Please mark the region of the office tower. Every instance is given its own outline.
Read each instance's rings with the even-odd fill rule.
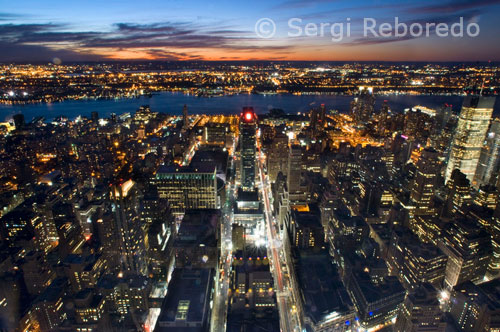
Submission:
[[[410,197],[415,206],[414,215],[430,215],[434,214],[433,204],[433,200],[436,187],[436,180],[439,172],[440,164],[438,157],[438,152],[432,148],[425,148],[422,152],[416,166],[417,171],[411,188]]]
[[[496,279],[491,281],[477,285],[475,285],[471,282],[466,282],[457,286],[451,291],[450,298],[450,314],[458,331],[469,332],[498,331],[500,328],[499,314],[500,310],[500,280]]]
[[[402,285],[395,276],[384,277],[376,282],[372,279],[368,272],[356,270],[349,274],[344,280],[344,282],[351,298],[358,311],[361,328],[368,329],[384,323],[390,320],[396,315],[401,304],[404,300],[406,295],[406,291]]]
[[[465,174],[459,170],[455,169],[446,185],[447,186],[448,194],[447,200],[445,206],[446,214],[450,215],[460,210],[464,204],[469,202],[471,199],[470,190],[470,183]]]
[[[314,108],[310,110],[310,126],[312,130],[312,137],[315,138],[317,133],[321,133],[326,124],[326,108],[324,104],[320,104],[322,105],[318,108]]]
[[[67,256],[63,263],[65,273],[75,294],[85,289],[89,289],[95,287],[99,278],[103,275],[107,268],[107,262],[103,255],[78,255],[72,254]]]
[[[252,107],[244,107],[240,117],[240,150],[241,162],[240,167],[241,185],[244,190],[253,190],[255,184],[256,140],[257,118]]]
[[[408,295],[400,308],[393,331],[396,332],[444,332],[446,329],[446,323],[444,320],[443,313],[440,308],[440,304],[438,298],[439,294],[433,286],[429,284],[423,284]]]
[[[140,274],[146,274],[146,256],[144,244],[144,237],[143,226],[141,222],[141,206],[142,194],[137,187],[137,184],[131,180],[116,183],[111,186],[111,198],[113,203],[112,208],[114,212],[115,231],[118,238],[117,244],[120,249],[121,257],[121,267],[123,272],[130,272]]]
[[[466,96],[464,100],[454,136],[449,159],[445,174],[445,182],[449,180],[454,169],[459,169],[472,183],[475,174],[484,140],[488,129],[495,101],[495,97]]]
[[[320,216],[319,209],[315,206],[307,206],[302,206],[292,207],[290,219],[287,228],[289,231],[290,240],[293,246],[293,247],[301,249],[319,249],[323,247],[325,235]]]
[[[350,112],[356,122],[360,123],[364,122],[368,122],[373,114],[374,110],[375,101],[375,97],[373,93],[373,89],[370,87],[366,88],[361,86],[359,90],[359,95],[351,102],[350,107]]]
[[[15,114],[13,117],[14,123],[16,130],[20,130],[24,129],[25,124],[25,120],[24,115],[20,113],[21,114]]]
[[[445,126],[446,127],[450,120],[452,115],[452,105],[445,103],[437,110],[436,114],[433,119],[432,131],[431,136],[431,145],[438,150],[442,151],[441,144],[443,140],[442,137],[446,130]]]
[[[182,215],[186,209],[214,209],[218,207],[217,186],[216,167],[210,165],[196,167],[166,166],[160,166],[151,182],[157,187],[160,199],[168,199],[173,215]]]
[[[430,243],[422,243],[415,235],[403,228],[395,228],[392,233],[389,246],[387,252],[387,263],[391,275],[396,275],[404,286],[405,288],[410,290],[418,287],[423,283],[429,283],[436,287],[440,287],[444,279],[447,261],[447,256],[437,247]]]
[[[275,182],[278,174],[280,172],[287,175],[288,163],[288,137],[285,133],[281,132],[277,132],[270,145],[267,155],[267,168],[269,179],[271,183]]]
[[[494,210],[499,202],[499,193],[496,187],[492,185],[485,185],[480,187],[476,193],[476,197],[474,199],[474,203],[479,206],[487,208]]]
[[[288,161],[287,186],[288,191],[290,195],[290,199],[293,201],[303,200],[304,193],[301,186],[302,182],[303,156],[304,153],[302,148],[298,145],[291,145],[289,150]]]
[[[490,280],[496,278],[500,275],[500,203],[498,203],[493,216],[491,228],[490,230],[491,238],[492,251],[493,251],[491,259],[489,263],[486,277]]]
[[[474,182],[477,187],[483,185],[494,184],[498,179],[498,174],[500,170],[500,119],[493,120],[486,136],[485,142],[481,150],[479,161],[475,175]]]
[[[38,330],[44,332],[55,331],[63,323],[67,316],[64,304],[64,301],[66,296],[67,280],[64,278],[59,278],[54,280],[44,292],[33,301],[32,312],[38,324]]]
[[[169,332],[188,331],[192,330],[205,332],[209,330],[211,318],[212,302],[214,294],[215,271],[213,269],[185,268],[175,268],[169,285],[169,289],[161,307],[161,311],[159,315],[155,330],[161,332]]]
[[[355,323],[355,312],[353,304],[339,274],[336,264],[332,264],[331,259],[326,250],[312,252],[309,250],[299,250],[294,258],[294,274],[292,278],[296,279],[296,286],[292,287],[293,297],[299,314],[307,323],[308,331],[322,331],[351,332]]]
[[[183,108],[183,129],[185,129],[189,128],[189,122],[188,113],[188,109],[187,105],[184,105]]]
[[[203,139],[203,143],[211,145],[215,145],[226,146],[231,137],[230,125],[227,123],[215,123],[209,122],[204,127]]]
[[[52,282],[56,277],[56,273],[48,262],[46,257],[42,253],[38,251],[31,251],[25,256],[21,266],[26,287],[29,294],[33,295],[37,295],[43,292]]]
[[[445,274],[445,286],[450,288],[468,280],[475,282],[482,280],[485,275],[492,254],[491,241],[491,236],[475,220],[467,218],[461,218],[447,224],[447,228],[443,231],[443,236],[439,243],[439,247],[448,257],[448,261]]]
[[[187,210],[183,218],[174,240],[173,247],[176,259],[176,267],[209,268],[216,268],[219,256],[218,252],[220,248],[220,229],[221,215],[220,210],[199,209],[201,210]]]

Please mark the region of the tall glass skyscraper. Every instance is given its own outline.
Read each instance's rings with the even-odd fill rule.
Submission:
[[[240,117],[240,144],[241,164],[240,168],[241,180],[241,187],[245,190],[253,190],[255,183],[255,172],[256,150],[256,138],[257,118],[252,107],[244,107]]]
[[[475,176],[475,180],[476,186],[485,185],[489,184],[494,185],[498,179],[497,178],[500,167],[500,119],[495,119],[491,124],[491,126],[486,136],[485,143],[481,151],[479,162]]]
[[[473,182],[481,151],[489,125],[492,114],[495,101],[495,97],[467,96],[464,100],[460,114],[456,130],[454,135],[449,159],[445,174],[445,181],[449,180],[454,169],[458,169],[467,176],[468,179]]]

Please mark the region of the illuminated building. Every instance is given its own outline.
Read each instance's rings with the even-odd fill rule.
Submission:
[[[238,197],[234,204],[233,215],[233,223],[237,225],[245,227],[246,235],[256,235],[256,228],[260,223],[264,222],[264,215],[263,204],[260,199],[257,190],[249,191],[245,191],[240,188],[238,190]]]
[[[397,313],[400,305],[404,301],[406,294],[405,289],[395,276],[384,277],[375,284],[369,274],[363,271],[355,271],[344,279],[346,287],[359,315],[359,319],[362,327],[366,329],[390,322]]]
[[[495,184],[495,182],[498,178],[498,174],[500,170],[500,119],[493,120],[486,136],[485,144],[483,146],[481,150],[479,161],[476,171],[474,181],[477,187],[482,185]]]
[[[312,129],[312,138],[316,138],[316,134],[321,133],[324,128],[326,124],[326,108],[324,104],[320,104],[322,105],[319,108],[315,108],[311,109],[310,114],[310,126]]]
[[[226,123],[215,123],[209,122],[204,126],[203,133],[203,143],[211,145],[219,145],[223,147],[229,145],[227,144],[230,140],[231,136],[230,125]]]
[[[425,148],[422,152],[416,166],[417,171],[411,188],[410,198],[415,205],[414,215],[433,215],[435,212],[433,208],[433,200],[436,187],[436,179],[439,172],[440,163],[439,163],[437,151],[432,148]]]
[[[239,130],[240,136],[239,140],[241,164],[240,163],[241,186],[244,190],[253,190],[255,184],[256,150],[256,141],[257,119],[256,115],[251,107],[245,107],[240,117],[240,126]]]
[[[443,233],[443,237],[439,243],[439,247],[448,257],[445,275],[445,286],[449,288],[466,281],[481,281],[485,275],[492,254],[491,241],[490,235],[474,220],[466,218],[460,218],[449,224]]]
[[[468,180],[473,182],[479,160],[481,151],[489,125],[495,101],[495,97],[467,96],[464,100],[454,136],[451,150],[445,174],[446,183],[451,177],[453,170],[458,169],[465,174]]]
[[[305,201],[305,193],[302,187],[302,176],[303,168],[304,152],[302,148],[298,145],[291,145],[289,151],[288,162],[287,185],[288,192],[290,196],[290,201],[294,202],[301,201]]]
[[[455,169],[446,185],[448,190],[448,195],[445,207],[447,213],[450,214],[455,213],[461,209],[464,204],[470,202],[472,199],[470,192],[471,190],[469,181],[464,173],[457,169]]]
[[[500,321],[499,317],[500,313],[500,281],[496,279],[479,285],[475,285],[471,282],[466,282],[453,288],[450,294],[450,314],[458,330],[466,332],[480,332],[487,331],[491,332],[500,331]]]
[[[94,288],[96,285],[98,280],[104,273],[107,268],[107,263],[102,256],[97,257],[94,255],[87,255],[87,256],[71,254],[66,257],[63,267],[72,288],[73,293],[77,293],[87,288]]]
[[[447,261],[447,256],[433,244],[420,242],[418,238],[410,232],[399,229],[394,229],[392,233],[390,243],[387,254],[387,262],[391,275],[396,275],[405,287],[407,289],[414,289],[424,282],[429,283],[437,287],[441,286],[445,276],[445,272]]]
[[[491,237],[492,241],[491,242],[493,253],[488,267],[487,274],[487,278],[491,280],[492,279],[497,278],[500,274],[500,204],[498,204],[495,212],[493,216],[492,224],[490,230]]]
[[[485,207],[494,210],[496,207],[499,201],[498,196],[498,192],[497,188],[491,185],[486,185],[480,187],[476,194],[476,196],[474,199],[474,203],[482,207]]]
[[[287,228],[289,230],[290,238],[293,247],[301,249],[314,248],[318,249],[324,247],[324,232],[320,217],[319,210],[314,206],[308,206],[304,211],[299,207],[294,208],[292,205],[290,219]]]
[[[214,209],[218,207],[217,186],[216,167],[208,165],[205,167],[199,167],[195,168],[191,167],[169,166],[160,166],[155,176],[151,182],[156,185],[158,192],[160,198],[168,200],[173,214],[178,215],[183,214],[186,209]]]
[[[33,310],[37,321],[38,321],[41,332],[47,332],[56,330],[66,318],[64,299],[66,294],[65,289],[67,285],[66,279],[60,278],[54,280],[46,290],[39,296],[35,300],[33,304]]]
[[[131,272],[141,274],[146,274],[146,264],[144,234],[140,216],[142,194],[137,187],[137,184],[131,180],[111,185],[111,197],[113,204],[115,228],[115,236],[119,238],[116,243],[120,249],[122,266],[123,272]]]
[[[375,97],[373,93],[373,88],[370,87],[366,88],[361,86],[359,90],[359,94],[351,103],[350,108],[350,112],[354,118],[355,122],[359,123],[368,122],[373,114],[374,110],[375,101]]]
[[[393,330],[395,332],[445,332],[447,324],[444,319],[443,313],[440,308],[440,304],[438,300],[438,293],[432,285],[428,284],[423,284],[412,292],[407,297],[401,306]]]
[[[272,141],[268,150],[266,162],[267,162],[267,168],[269,179],[271,183],[275,182],[278,174],[280,172],[287,175],[288,159],[288,136],[281,132],[277,132],[275,136]]]

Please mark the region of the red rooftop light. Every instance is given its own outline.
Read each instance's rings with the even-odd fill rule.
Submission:
[[[251,112],[247,112],[244,114],[245,120],[250,121],[253,119],[253,114]]]

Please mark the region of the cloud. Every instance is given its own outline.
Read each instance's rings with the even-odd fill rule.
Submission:
[[[213,49],[242,52],[259,50],[264,51],[276,51],[287,50],[289,46],[276,45],[271,43],[262,44],[262,40],[256,38],[252,32],[233,29],[227,26],[213,27],[209,30],[199,27],[192,23],[160,22],[148,24],[122,23],[115,23],[109,31],[72,31],[70,25],[48,23],[44,24],[0,24],[0,40],[6,47],[11,49],[8,55],[0,54],[0,61],[24,60],[24,56],[35,49],[40,50],[27,58],[31,61],[39,55],[44,60],[49,60],[56,56],[72,59],[81,59],[85,53],[94,55],[88,57],[95,58],[101,53],[101,58],[117,58],[117,54],[111,51],[115,50],[134,58],[141,57],[149,59],[199,59],[203,56],[190,53],[199,49],[202,55],[206,49]],[[19,57],[14,57],[14,51],[20,53]],[[53,55],[60,52],[62,55]],[[184,50],[190,49],[189,53]]]

